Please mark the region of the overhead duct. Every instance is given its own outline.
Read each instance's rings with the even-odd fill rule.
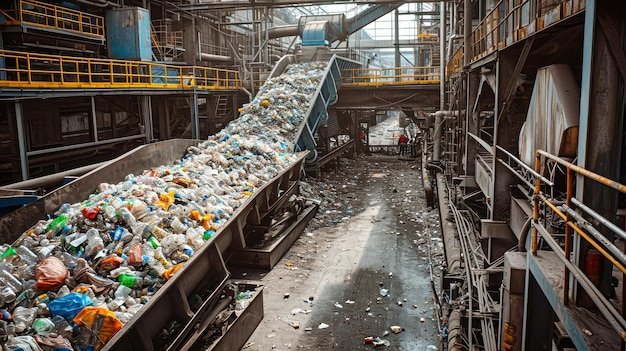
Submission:
[[[274,39],[284,37],[294,36],[298,36],[300,34],[299,25],[295,24],[297,25],[291,25],[279,26],[272,28],[268,29],[268,35],[269,39]]]
[[[347,20],[344,14],[337,14],[333,15],[321,15],[301,16],[297,25],[288,25],[280,26],[268,29],[267,33],[269,39],[274,39],[282,37],[295,36],[299,36],[303,38],[312,36],[317,38],[322,34],[329,43],[339,40],[346,40],[349,34],[348,29]],[[324,25],[320,25],[321,22],[327,22]]]

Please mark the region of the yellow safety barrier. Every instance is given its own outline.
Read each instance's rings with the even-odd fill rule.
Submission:
[[[46,3],[33,0],[19,0],[17,10],[0,10],[8,20],[0,23],[13,25],[26,24],[49,29],[61,30],[84,35],[100,38],[104,38],[104,17]]]
[[[4,66],[0,68],[0,89],[4,87],[44,89],[61,88],[97,89],[110,88],[117,88],[186,89],[225,90],[237,90],[241,88],[241,82],[237,71],[231,70],[193,66],[180,66],[148,62],[82,58],[39,54],[0,50],[0,61],[4,61]]]
[[[346,86],[372,86],[395,85],[418,85],[439,84],[440,78],[439,74],[440,70],[439,67],[426,66],[424,67],[407,67],[385,68],[366,68],[348,69],[342,70],[342,84]]]

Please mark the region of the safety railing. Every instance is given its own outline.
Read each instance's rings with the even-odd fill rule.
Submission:
[[[258,91],[263,85],[269,76],[271,72],[272,71],[253,71],[252,74],[253,82],[255,91]]]
[[[16,88],[50,89],[55,88],[92,89],[117,88],[186,89],[227,90],[237,90],[241,88],[241,82],[237,71],[231,70],[193,66],[180,66],[148,62],[82,58],[39,54],[0,50],[0,62],[4,61],[4,65],[0,67],[0,90],[7,87]]]
[[[182,30],[173,30],[168,20],[161,19],[151,21],[152,39],[152,43],[159,53],[163,61],[166,58],[176,58],[182,55],[183,41],[183,35]]]
[[[457,74],[463,71],[464,57],[464,53],[463,46],[460,46],[448,62],[446,66],[446,79],[449,79],[450,76]]]
[[[440,77],[439,74],[440,70],[439,67],[426,66],[422,67],[407,67],[385,68],[364,68],[346,69],[342,70],[342,83],[346,86],[370,86],[393,85],[416,85],[439,84]]]
[[[511,45],[536,32],[543,30],[551,25],[578,13],[585,9],[585,0],[564,0],[548,9],[539,7],[534,9],[531,0],[501,0],[485,17],[473,31],[472,36],[472,61],[476,61],[497,50]]]
[[[0,23],[13,25],[26,24],[49,29],[61,30],[71,32],[77,34],[86,35],[99,38],[104,38],[104,17],[46,3],[33,0],[18,0],[17,9],[4,9],[0,10],[8,20]]]
[[[498,49],[498,30],[500,22],[498,8],[502,3],[502,2],[482,20],[472,33],[472,51],[474,54],[474,59],[480,58]]]
[[[577,177],[585,180],[589,179],[622,193],[626,193],[626,186],[580,167],[539,149],[536,153],[535,173],[539,174],[550,165],[556,165],[565,169],[566,177],[565,199],[555,200],[551,194],[554,190],[552,186],[546,183],[544,178],[536,176],[534,182],[532,232],[532,240],[531,247],[533,255],[537,255],[539,235],[558,256],[564,266],[563,297],[563,304],[568,306],[570,295],[569,289],[570,277],[574,278],[607,321],[615,330],[622,340],[626,341],[626,323],[624,317],[598,289],[588,274],[571,261],[573,235],[577,235],[584,240],[609,262],[622,272],[624,278],[626,278],[626,254],[619,249],[600,232],[607,229],[616,236],[626,240],[626,232],[584,204],[574,196],[574,181]],[[564,226],[563,233],[557,233],[564,236],[564,247],[562,247],[554,237],[554,230],[550,230],[555,219],[560,221]],[[622,310],[624,310],[624,301],[622,297]],[[584,218],[592,218],[593,223]]]

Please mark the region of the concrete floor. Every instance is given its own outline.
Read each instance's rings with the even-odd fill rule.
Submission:
[[[435,275],[443,258],[436,210],[427,209],[423,195],[418,164],[412,161],[400,161],[393,157],[371,157],[342,161],[341,171],[328,173],[321,182],[326,188],[323,195],[336,201],[320,208],[318,215],[274,269],[269,272],[256,272],[244,269],[231,271],[233,278],[260,279],[264,287],[264,318],[244,347],[247,351],[277,350],[363,350],[375,347],[364,342],[366,337],[380,337],[390,345],[378,347],[393,350],[439,350],[438,329],[430,284],[429,253],[432,258]],[[401,326],[403,331],[396,334],[391,331],[391,326]],[[389,290],[386,296],[381,296],[381,289]],[[329,325],[320,330],[322,324]]]

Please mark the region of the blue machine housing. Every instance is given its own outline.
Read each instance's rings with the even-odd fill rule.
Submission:
[[[113,9],[106,11],[105,15],[106,35],[107,48],[109,57],[116,59],[151,61],[152,55],[150,17],[149,10],[137,7],[132,8],[127,8]]]

